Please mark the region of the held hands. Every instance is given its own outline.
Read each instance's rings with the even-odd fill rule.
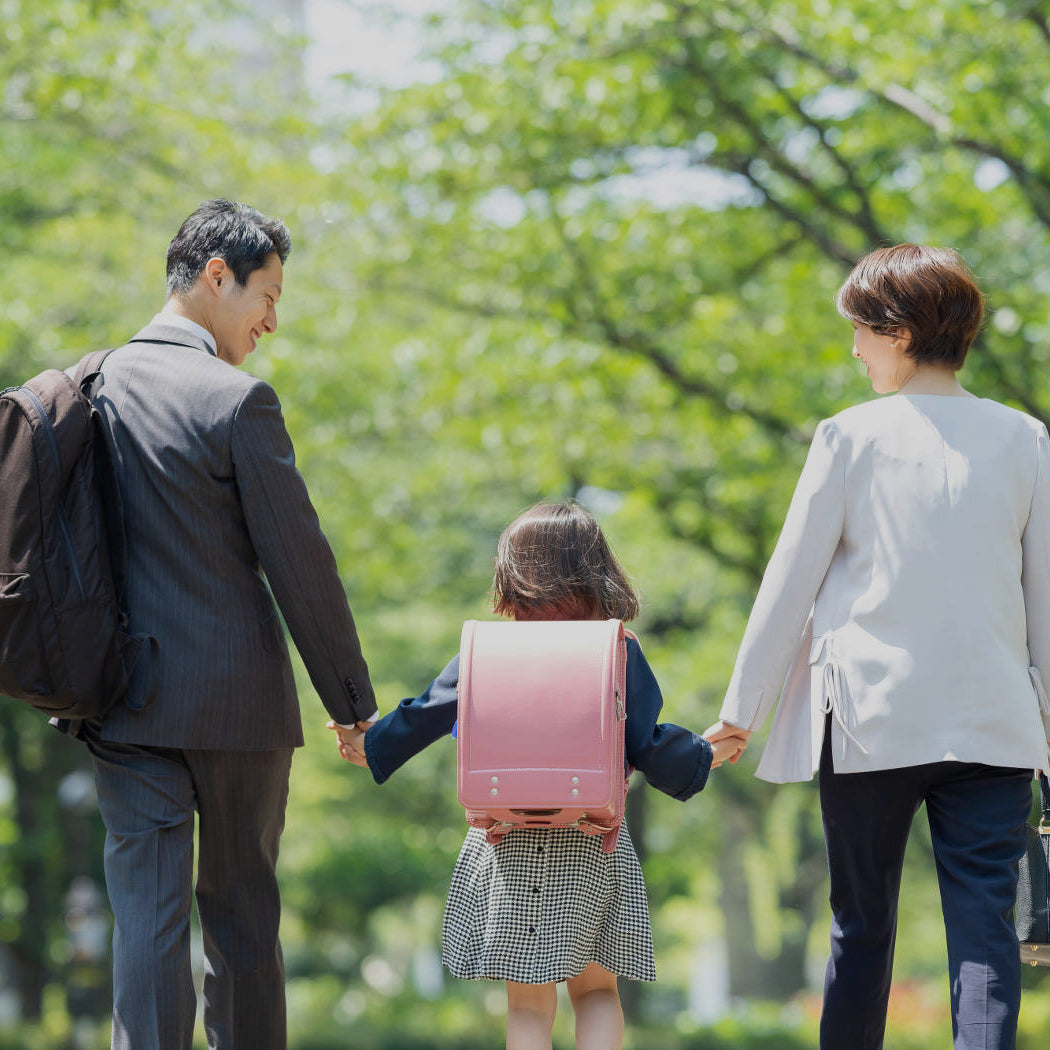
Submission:
[[[368,768],[365,753],[365,747],[364,740],[365,734],[372,724],[368,722],[359,722],[353,727],[348,728],[339,725],[330,720],[325,727],[336,732],[338,739],[338,749],[341,756],[348,761],[358,766]]]
[[[701,735],[711,743],[713,754],[712,769],[717,768],[727,761],[735,765],[746,748],[752,732],[719,720]],[[365,752],[364,736],[373,723],[359,722],[349,729],[330,720],[325,727],[337,733],[339,754],[346,760],[357,766],[368,768]]]
[[[732,764],[736,764],[746,747],[752,732],[719,720],[709,728],[701,735],[711,743],[713,752],[712,768],[718,768],[723,762],[728,761]]]

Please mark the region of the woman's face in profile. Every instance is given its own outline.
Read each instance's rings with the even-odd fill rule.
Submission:
[[[894,392],[909,378],[914,369],[914,364],[905,353],[910,341],[909,333],[893,334],[879,334],[869,326],[853,322],[855,335],[852,355],[866,366],[868,377],[875,392],[880,394]]]

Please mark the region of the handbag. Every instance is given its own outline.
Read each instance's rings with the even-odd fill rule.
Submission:
[[[1019,875],[1015,909],[1015,924],[1019,940],[1022,961],[1034,965],[1050,965],[1050,782],[1044,773],[1039,775],[1042,816],[1038,827],[1027,826],[1026,850],[1019,863]]]

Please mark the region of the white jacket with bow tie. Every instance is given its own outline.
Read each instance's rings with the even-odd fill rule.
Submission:
[[[831,716],[835,772],[861,772],[950,760],[1050,771],[1050,704],[1041,682],[1050,682],[1050,439],[1043,423],[994,401],[969,397],[899,394],[848,409],[819,425],[746,629],[720,718],[753,731],[778,706],[757,775],[773,782],[809,780],[818,768],[826,714]]]

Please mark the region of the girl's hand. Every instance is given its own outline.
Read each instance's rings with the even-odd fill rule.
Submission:
[[[708,728],[702,735],[711,743],[714,756],[711,768],[716,768],[726,761],[735,764],[746,748],[751,732],[723,721],[719,721]]]
[[[367,760],[365,756],[364,736],[367,729],[367,722],[364,728],[348,728],[337,724],[333,721],[329,721],[325,726],[336,733],[338,740],[338,749],[341,757],[355,765],[367,768]],[[361,726],[362,722],[356,725]]]
[[[717,768],[726,761],[734,764],[747,745],[738,737],[727,737],[711,743],[713,755],[712,769]]]

